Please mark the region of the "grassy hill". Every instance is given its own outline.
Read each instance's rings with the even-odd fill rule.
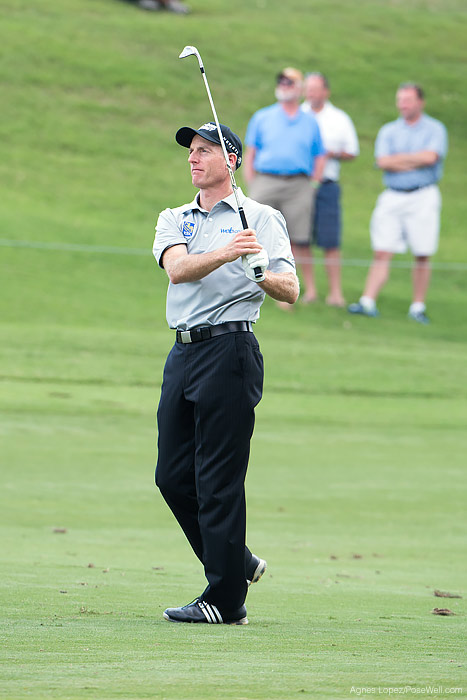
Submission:
[[[191,0],[193,14],[146,13],[120,0],[4,0],[0,9],[0,81],[2,97],[0,183],[0,454],[3,482],[0,498],[2,628],[4,669],[0,697],[235,699],[348,698],[352,688],[379,687],[467,687],[462,645],[465,638],[465,480],[467,371],[465,362],[467,257],[465,181],[467,101],[465,94],[467,9],[463,0],[288,0]],[[181,628],[163,623],[163,607],[186,602],[198,593],[204,577],[151,481],[155,456],[155,413],[164,358],[173,340],[164,319],[166,279],[150,255],[157,213],[192,198],[185,153],[174,141],[175,130],[183,124],[198,125],[212,116],[195,59],[177,60],[185,44],[196,44],[202,55],[220,119],[243,136],[251,113],[272,101],[274,75],[286,65],[325,72],[330,77],[334,102],[352,115],[360,138],[361,157],[343,167],[345,238],[344,292],[350,301],[360,294],[367,267],[351,261],[369,259],[368,222],[382,179],[373,166],[373,143],[380,124],[395,117],[394,93],[401,80],[417,80],[427,88],[427,112],[446,123],[451,144],[442,185],[444,206],[441,243],[428,302],[432,325],[423,328],[406,320],[410,289],[409,257],[400,259],[381,298],[382,317],[374,323],[319,304],[284,315],[267,299],[257,331],[266,361],[265,396],[259,407],[248,486],[250,545],[269,560],[268,576],[248,595],[250,626],[244,630]],[[437,600],[435,588],[464,595],[464,599]],[[432,616],[433,607],[450,607],[455,616]],[[318,265],[319,289],[324,297],[324,273]]]
[[[400,80],[416,79],[426,86],[429,113],[443,120],[449,129],[450,150],[443,187],[444,203],[443,238],[437,261],[467,261],[463,250],[466,207],[463,195],[466,108],[462,87],[465,75],[463,44],[467,20],[463,2],[360,2],[357,9],[344,2],[237,2],[229,6],[219,0],[206,0],[189,16],[144,12],[117,0],[65,0],[58,5],[41,0],[35,3],[7,2],[1,7],[3,108],[0,128],[4,152],[0,168],[0,218],[2,239],[149,248],[157,212],[192,196],[184,154],[174,141],[174,129],[184,123],[199,124],[211,115],[195,59],[178,61],[178,53],[187,42],[197,45],[203,57],[219,115],[243,136],[250,116],[258,108],[272,102],[273,77],[285,64],[324,71],[331,80],[334,100],[354,117],[363,150],[359,159],[343,168],[345,195],[345,257],[368,258],[368,220],[382,180],[372,164],[374,139],[381,124],[395,116],[394,93]],[[12,291],[17,303],[2,309],[2,318],[48,316],[66,323],[68,315],[51,301],[44,310],[41,294],[28,299],[29,286],[13,274]],[[35,277],[42,291],[60,288],[62,299],[73,295],[74,283],[54,255],[40,253],[51,274]],[[350,297],[360,290],[364,273],[360,269],[357,276],[348,273]],[[124,259],[125,273],[140,279],[141,261]],[[18,252],[2,251],[7,258],[7,269],[16,266]],[[22,264],[35,266],[36,255],[21,251]],[[92,289],[94,298],[102,299],[102,289]],[[111,281],[120,287],[120,281],[113,273]]]

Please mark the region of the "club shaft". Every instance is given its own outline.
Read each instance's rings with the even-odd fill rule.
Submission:
[[[238,190],[233,170],[230,163],[224,141],[214,103],[212,97],[204,67],[201,61],[200,63],[200,69],[205,85],[211,107],[224,157],[228,170],[236,202],[239,215],[242,223],[243,229],[248,229],[248,224],[244,210],[239,201]],[[262,275],[261,268],[254,268],[255,277],[259,279]]]
[[[231,182],[236,201],[237,206],[244,228],[248,228],[246,217],[240,204],[237,189],[238,189],[235,178],[228,156],[215,107],[209,86],[204,68],[204,66],[200,66],[200,70],[204,81],[209,100],[216,125],[225,161],[228,169]]]

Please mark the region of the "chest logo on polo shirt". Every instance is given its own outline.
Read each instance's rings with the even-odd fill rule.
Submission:
[[[226,234],[235,234],[239,233],[242,229],[235,229],[232,227],[228,228],[222,228],[220,229],[221,233]]]
[[[190,222],[186,221],[183,224],[182,229],[182,233],[185,239],[189,240],[193,235],[195,226],[194,222]]]

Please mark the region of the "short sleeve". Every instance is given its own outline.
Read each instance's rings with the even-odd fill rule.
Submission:
[[[259,140],[259,116],[258,112],[253,115],[248,124],[245,139],[245,143],[248,147],[257,148],[260,146]]]
[[[285,220],[281,212],[274,209],[257,231],[258,240],[263,245],[267,252],[270,260],[269,269],[273,272],[277,273],[290,272],[295,272],[295,264]]]
[[[376,159],[382,156],[391,155],[390,140],[390,133],[387,127],[390,125],[384,125],[379,131],[376,140],[375,145],[375,149],[374,154]]]
[[[355,127],[351,118],[346,114],[343,115],[344,137],[343,150],[347,153],[351,155],[355,156],[359,155],[359,143],[357,133]]]
[[[160,213],[156,226],[155,240],[153,246],[153,254],[160,267],[163,267],[161,261],[163,253],[170,247],[181,244],[186,244],[186,241],[178,225],[174,212],[170,209],[166,209]]]
[[[313,156],[318,156],[326,154],[326,150],[323,143],[321,132],[317,122],[314,118],[315,125],[314,123],[314,135],[312,147],[312,152]]]
[[[446,129],[442,123],[438,122],[434,124],[431,135],[426,146],[426,150],[434,151],[442,158],[446,157],[447,151],[447,133]]]

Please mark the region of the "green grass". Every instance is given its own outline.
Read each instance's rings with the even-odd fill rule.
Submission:
[[[352,114],[361,140],[361,158],[343,168],[346,259],[369,258],[368,220],[382,180],[372,166],[373,141],[381,123],[394,117],[393,94],[399,81],[416,78],[426,85],[429,112],[447,124],[451,147],[442,186],[444,202],[441,246],[435,262],[467,263],[465,181],[467,99],[464,94],[466,13],[462,0],[363,0],[356,4],[333,0],[202,1],[189,17],[144,13],[116,0],[5,0],[0,11],[0,77],[2,96],[0,183],[0,239],[21,243],[97,246],[86,251],[0,246],[0,429],[1,647],[0,698],[218,700],[222,698],[257,700],[355,697],[359,688],[403,689],[407,697],[430,686],[467,689],[466,663],[465,471],[467,404],[465,269],[435,269],[429,300],[431,327],[412,326],[405,318],[410,292],[409,269],[395,268],[380,301],[382,317],[374,322],[317,304],[285,316],[267,299],[257,331],[266,362],[265,393],[259,408],[247,483],[249,545],[269,562],[267,574],[248,594],[249,627],[172,626],[161,619],[164,607],[189,602],[204,586],[204,575],[152,482],[156,453],[155,415],[164,360],[173,339],[164,322],[166,279],[149,254],[157,211],[192,197],[184,154],[172,138],[177,125],[202,123],[210,113],[196,64],[176,59],[185,44],[197,44],[204,60],[220,117],[243,135],[250,113],[272,100],[272,76],[286,64],[325,71],[331,79],[336,103]],[[344,267],[345,294],[351,300],[361,292],[365,267]],[[148,250],[148,255],[99,253],[98,246]],[[448,607],[456,614],[445,618],[431,614],[434,607]],[[434,598],[435,588],[464,596],[456,599]],[[319,289],[324,294],[324,272],[317,266]],[[436,697],[454,697],[443,689]]]

